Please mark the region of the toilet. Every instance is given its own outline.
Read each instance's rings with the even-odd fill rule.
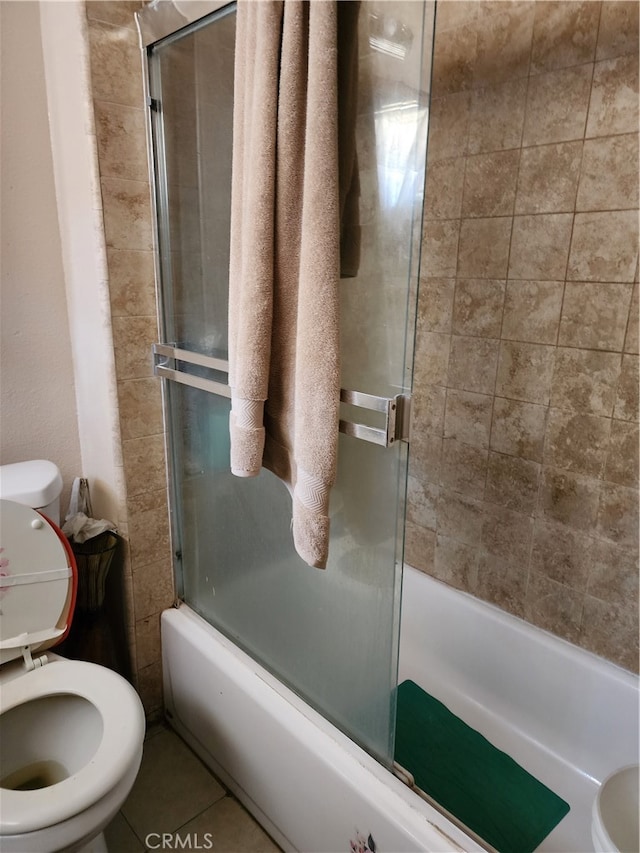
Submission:
[[[592,810],[592,839],[596,853],[636,853],[640,848],[639,794],[640,790],[639,781],[640,767],[636,764],[624,767],[609,775],[603,782],[598,791]]]
[[[0,850],[4,853],[103,853],[107,850],[102,831],[117,813],[133,786],[141,761],[146,719],[139,697],[125,679],[110,670],[88,662],[66,660],[50,651],[70,630],[77,588],[77,571],[71,548],[58,527],[61,480],[57,466],[41,460],[27,463],[23,479],[18,465],[0,466],[0,743]]]

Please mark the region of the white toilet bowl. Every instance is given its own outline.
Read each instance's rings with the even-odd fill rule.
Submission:
[[[636,853],[640,850],[639,825],[639,775],[640,769],[638,765],[631,765],[618,770],[604,780],[595,799],[592,812],[592,838],[596,853]]]
[[[79,850],[98,835],[121,807],[135,780],[141,760],[145,726],[144,712],[137,693],[122,677],[104,667],[81,661],[70,661],[41,652],[65,636],[72,613],[77,577],[74,561],[55,526],[32,509],[4,499],[0,503],[0,524],[2,613],[0,627],[0,808],[0,850],[4,853],[48,853]]]

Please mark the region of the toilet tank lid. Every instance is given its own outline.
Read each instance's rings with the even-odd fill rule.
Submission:
[[[10,500],[36,508],[47,506],[60,496],[63,484],[60,470],[53,462],[46,460],[31,460],[0,466],[0,499]]]

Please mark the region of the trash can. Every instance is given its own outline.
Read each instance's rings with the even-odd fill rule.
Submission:
[[[79,611],[85,613],[96,613],[104,607],[106,583],[109,570],[120,546],[121,542],[120,536],[112,531],[105,531],[81,543],[71,541],[71,545],[76,561],[78,572],[78,581],[76,606]]]

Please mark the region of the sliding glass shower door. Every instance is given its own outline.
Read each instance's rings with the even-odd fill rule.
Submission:
[[[338,481],[332,493],[330,558],[326,571],[308,567],[294,552],[290,530],[291,500],[286,487],[265,469],[256,479],[236,479],[229,471],[228,414],[226,362],[235,10],[232,4],[148,47],[150,100],[155,162],[163,338],[156,357],[164,383],[170,453],[175,563],[180,596],[196,611],[234,641],[323,714],[388,765],[392,764],[407,457],[400,424],[385,437],[385,412],[363,410],[352,402],[373,402],[350,391],[382,399],[392,420],[410,392],[428,111],[424,45],[431,45],[433,6],[408,0],[372,2],[360,6],[357,141],[360,187],[361,256],[357,277],[341,280],[341,335],[345,423],[339,439]],[[370,430],[350,427],[354,421],[367,425]]]

